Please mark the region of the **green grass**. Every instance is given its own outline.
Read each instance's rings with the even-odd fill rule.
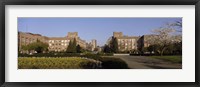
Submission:
[[[77,57],[78,58],[69,58],[71,57],[63,58],[41,58],[43,57],[37,58],[30,58],[26,57],[28,58],[18,58],[18,68],[21,69],[83,69],[94,68],[96,66],[96,62],[94,61],[92,61],[90,60]]]
[[[163,60],[169,61],[173,63],[182,63],[182,56],[149,56],[149,57]]]

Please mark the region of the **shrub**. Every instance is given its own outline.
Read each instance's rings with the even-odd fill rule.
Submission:
[[[102,56],[113,56],[113,53],[97,53],[97,55]]]
[[[96,59],[96,60],[102,57],[98,56],[100,55],[92,54],[84,54],[86,55],[81,55],[81,57],[84,57],[92,59]]]
[[[98,67],[95,61],[87,60],[89,59],[77,58],[18,58],[18,68],[21,69],[91,69],[96,68]]]
[[[25,54],[20,54],[17,56],[22,57],[80,57],[80,53],[38,53],[36,54],[31,54],[33,55]]]
[[[122,60],[118,58],[117,58],[104,57],[99,59],[102,63],[102,68],[107,69],[128,69],[128,65],[126,64],[127,63]]]

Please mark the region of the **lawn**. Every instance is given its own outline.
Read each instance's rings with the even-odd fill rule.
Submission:
[[[169,61],[173,63],[182,63],[182,56],[149,56],[149,57],[163,60]]]
[[[76,58],[72,57],[60,58],[41,58],[43,57],[37,58],[30,58],[26,57],[28,58],[18,58],[18,68],[21,69],[81,69],[96,68],[97,66],[97,62],[90,59],[86,59],[77,57]]]

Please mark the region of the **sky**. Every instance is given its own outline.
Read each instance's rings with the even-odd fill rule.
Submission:
[[[152,34],[152,30],[163,26],[167,23],[170,23],[182,20],[181,18],[25,18],[19,17],[18,20],[18,31],[24,32],[28,32],[36,34],[40,34],[44,36],[53,37],[62,37],[67,36],[68,31],[69,32],[78,32],[78,35],[80,38],[89,42],[93,39],[97,39],[97,45],[102,46],[105,44],[109,37],[113,36],[113,32],[123,32],[123,35],[134,36],[140,36],[148,34]]]

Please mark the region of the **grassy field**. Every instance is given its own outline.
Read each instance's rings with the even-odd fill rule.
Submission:
[[[78,58],[80,57],[75,58],[71,58],[69,57],[67,58],[18,58],[18,68],[21,69],[82,69],[95,68],[96,66],[96,62],[88,59]]]
[[[169,61],[173,63],[182,63],[182,56],[149,56],[149,57],[163,60]]]

